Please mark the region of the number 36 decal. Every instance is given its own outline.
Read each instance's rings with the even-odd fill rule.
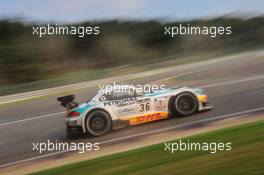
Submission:
[[[146,111],[150,110],[150,104],[148,103],[144,104],[140,104],[140,112]]]

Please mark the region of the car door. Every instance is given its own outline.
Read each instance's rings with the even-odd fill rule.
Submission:
[[[137,95],[137,106],[139,114],[140,115],[144,115],[150,113],[154,112],[153,111],[153,103],[151,97],[149,97],[142,95]]]
[[[118,92],[112,91],[109,96],[108,95],[106,101],[111,105],[108,105],[108,106],[116,116],[117,118],[122,119],[127,119],[138,114],[138,107],[137,102],[134,91],[131,91],[127,90],[129,91],[124,91]]]

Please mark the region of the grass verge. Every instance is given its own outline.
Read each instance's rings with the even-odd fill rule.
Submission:
[[[164,151],[165,147],[163,143],[142,148],[103,157],[91,160],[76,163],[63,166],[34,173],[34,175],[55,175],[60,174],[67,175],[76,174],[80,175],[89,174],[94,174],[98,175],[103,174],[115,174],[119,175],[130,174],[142,175],[149,174],[155,175],[166,174],[233,174],[264,174],[264,170],[263,166],[264,162],[264,152],[263,148],[264,144],[264,126],[263,128],[264,120],[256,122],[237,126],[197,135],[181,139],[184,143],[188,141],[193,142],[232,142],[232,151],[223,151],[212,154],[208,152],[196,151],[179,151],[173,154],[169,153],[168,151]],[[178,141],[179,140],[175,140],[171,142]]]

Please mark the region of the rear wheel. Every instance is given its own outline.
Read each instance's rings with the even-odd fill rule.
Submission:
[[[196,97],[192,94],[188,92],[185,92],[178,95],[173,102],[173,108],[176,113],[181,116],[188,116],[196,112],[198,107],[198,103]]]
[[[89,133],[94,136],[99,136],[103,135],[107,133],[111,130],[112,126],[112,123],[111,118],[106,112],[97,110],[99,111],[94,111],[87,116],[86,124],[86,128],[88,132]]]

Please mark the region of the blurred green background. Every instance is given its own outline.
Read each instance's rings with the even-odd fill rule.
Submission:
[[[100,26],[100,35],[88,36],[81,38],[76,35],[47,35],[40,38],[36,35],[32,35],[32,26],[42,25],[45,26],[48,24],[41,24],[27,23],[14,19],[2,19],[0,23],[0,95],[10,94],[20,92],[56,86],[84,81],[139,71],[148,70],[148,66],[153,64],[158,68],[161,63],[169,60],[186,59],[190,56],[204,53],[204,54],[220,50],[224,53],[236,52],[247,49],[255,49],[263,46],[264,42],[264,17],[256,17],[248,19],[220,17],[215,19],[205,20],[197,20],[181,22],[147,21],[108,21],[86,22],[77,24],[64,24],[67,26]],[[164,35],[164,26],[171,25],[177,27],[180,23],[184,25],[189,24],[193,26],[232,26],[232,35],[224,35],[213,38],[203,35],[179,36],[172,38],[168,36]]]
[[[197,174],[220,175],[224,174],[229,175],[247,175],[249,174],[260,175],[264,173],[263,165],[264,161],[263,156],[263,138],[264,130],[263,125],[263,120],[231,127],[209,132],[171,141],[170,143],[179,143],[180,139],[184,143],[226,143],[231,142],[232,147],[231,151],[219,151],[213,155],[208,152],[195,150],[182,151],[176,150],[173,155],[170,151],[165,151],[164,143],[149,146],[115,154],[75,163],[69,164],[62,166],[38,172],[31,174],[38,175],[62,175],[80,174],[78,175],[93,174],[99,175],[106,174],[129,175],[133,174],[140,175],[153,174],[151,175],[170,174],[170,175],[183,174],[192,175]]]

